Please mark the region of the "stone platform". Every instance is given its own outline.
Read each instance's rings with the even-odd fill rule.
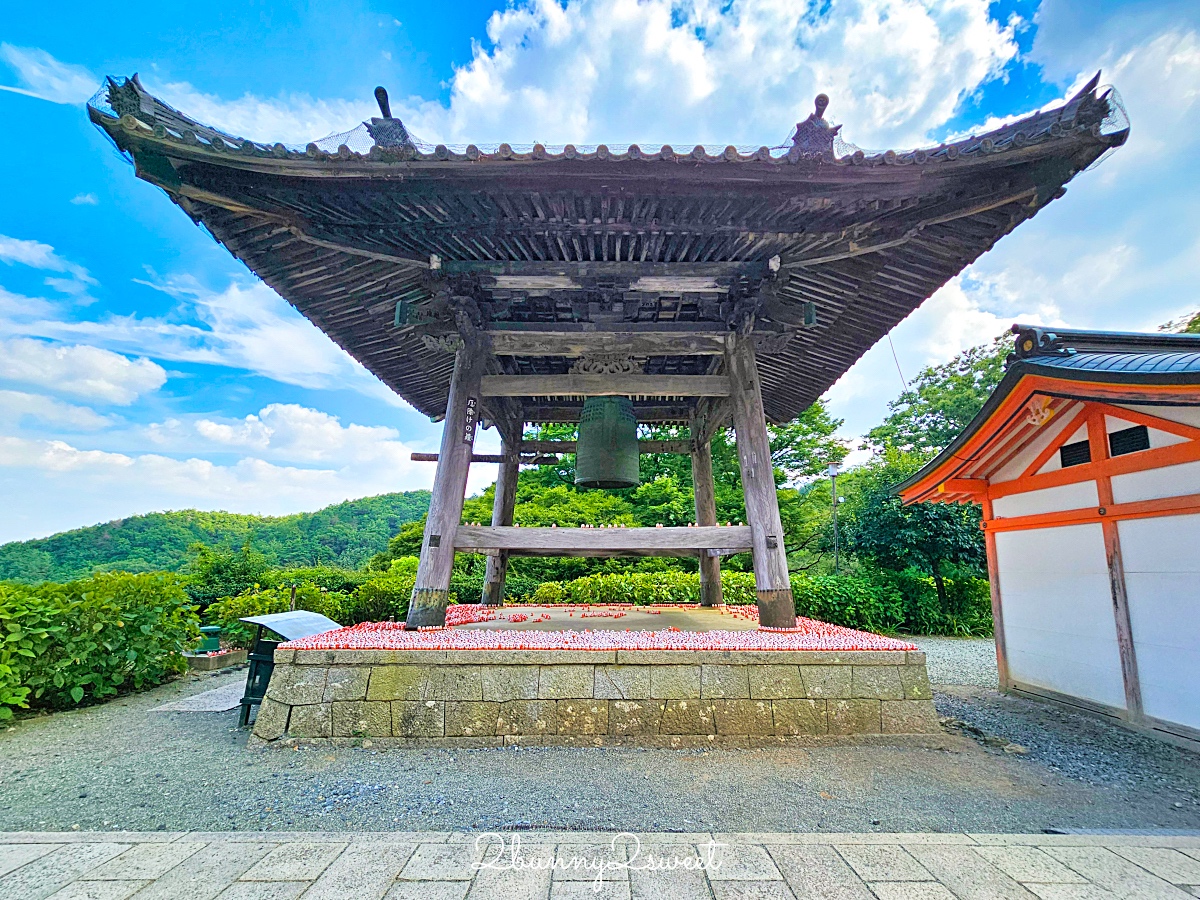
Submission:
[[[276,667],[253,731],[264,742],[319,741],[349,743],[371,739],[373,746],[548,744],[585,745],[624,744],[673,747],[763,745],[811,740],[816,735],[926,734],[938,730],[923,652],[912,650],[474,649],[287,649],[276,650]]]

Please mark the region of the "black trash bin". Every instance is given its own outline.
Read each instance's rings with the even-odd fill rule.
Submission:
[[[241,701],[239,725],[245,727],[249,726],[251,709],[260,704],[266,692],[274,666],[274,651],[281,643],[341,628],[340,624],[320,614],[301,610],[243,618],[239,621],[257,625],[256,635],[248,656],[249,668],[244,696]],[[278,640],[264,637],[264,631],[276,636]]]

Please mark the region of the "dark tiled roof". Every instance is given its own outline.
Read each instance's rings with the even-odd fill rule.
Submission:
[[[1200,375],[1200,335],[1182,334],[1104,332],[1055,329],[1018,325],[1013,328],[1017,333],[1016,348],[1009,365],[1061,370],[1065,373],[1144,377],[1153,381],[1165,377]]]
[[[1013,325],[1016,336],[1014,352],[1009,357],[1005,375],[979,412],[957,437],[931,461],[894,489],[899,493],[921,482],[935,471],[952,462],[961,462],[960,452],[989,420],[995,411],[1026,376],[1037,375],[1067,379],[1072,382],[1071,388],[1055,395],[1073,400],[1090,400],[1088,384],[1118,384],[1151,388],[1165,386],[1196,385],[1198,390],[1189,397],[1180,397],[1178,403],[1200,404],[1200,335],[1184,334],[1104,332]]]
[[[686,151],[597,148],[421,148],[396,119],[384,118],[303,150],[248,141],[203,126],[155,98],[132,78],[109,81],[89,107],[89,116],[135,163],[137,176],[164,189],[171,200],[383,382],[428,416],[444,413],[458,333],[529,330],[728,334],[751,330],[756,343],[766,416],[775,423],[791,420],[821,396],[863,353],[951,278],[1065,191],[1067,182],[1126,139],[1129,127],[1116,95],[1091,83],[1065,104],[984,134],[924,151],[837,154],[836,129],[812,115],[791,147]],[[514,407],[483,411],[530,422],[577,421],[579,398],[525,398]],[[500,375],[567,372],[570,354],[541,352],[489,360]],[[644,374],[715,374],[719,355],[649,355]],[[664,403],[635,401],[641,422],[687,422],[696,401],[685,398]]]

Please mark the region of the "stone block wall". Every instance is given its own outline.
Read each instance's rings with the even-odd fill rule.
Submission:
[[[938,729],[923,653],[908,651],[391,651],[381,650],[305,651],[277,650],[276,666],[253,731],[266,742],[289,740],[350,742],[370,740],[380,745],[627,744],[670,747],[777,743],[824,735],[932,733]]]

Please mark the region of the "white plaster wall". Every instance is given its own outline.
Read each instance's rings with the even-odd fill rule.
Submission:
[[[996,533],[996,540],[1005,640],[1011,679],[1118,708],[1125,708],[1124,690],[1101,525],[1095,524]]]
[[[1096,482],[1089,480],[1056,487],[1022,493],[999,498],[993,501],[993,512],[995,516],[1011,517],[1091,507],[1096,507],[1099,503]]]
[[[1029,467],[1040,454],[1062,431],[1064,427],[1070,426],[1078,408],[1077,404],[1053,418],[1040,429],[1036,433],[1016,456],[1005,465],[991,474],[989,479],[994,483],[1015,480]],[[1051,467],[1058,468],[1058,454],[1055,453],[1040,471],[1048,471]],[[1076,431],[1082,430],[1078,425]]]
[[[1114,503],[1122,503],[1187,495],[1200,493],[1200,461],[1115,476],[1112,479]]]
[[[1126,578],[1126,586],[1144,710],[1148,715],[1200,729],[1200,514],[1121,521],[1118,526]]]
[[[1200,406],[1178,406],[1174,407],[1149,405],[1121,404],[1115,404],[1116,406],[1142,412],[1148,415],[1198,427],[1200,427]]]

